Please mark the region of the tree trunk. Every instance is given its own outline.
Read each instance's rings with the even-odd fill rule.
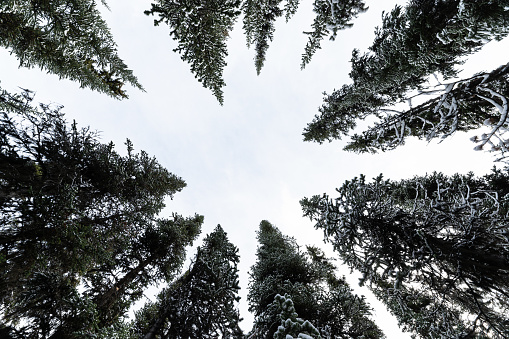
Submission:
[[[99,309],[109,308],[114,302],[118,297],[118,295],[122,294],[130,283],[134,281],[140,272],[148,266],[152,261],[156,257],[153,255],[140,262],[140,264],[127,273],[124,277],[120,279],[118,283],[113,286],[106,292],[100,296],[96,298],[96,304]]]
[[[104,311],[111,307],[118,298],[125,290],[129,284],[133,282],[141,271],[149,265],[155,257],[155,255],[153,255],[148,258],[140,262],[140,264],[130,271],[116,284],[103,294],[95,298],[95,302],[100,315]],[[75,328],[66,328],[65,323],[63,323],[48,339],[67,339],[73,338],[72,333],[79,329]],[[100,319],[98,326],[101,327],[106,325],[106,321],[104,319]]]
[[[155,339],[157,334],[159,333],[163,324],[164,320],[163,316],[159,316],[154,324],[143,338],[144,339]]]

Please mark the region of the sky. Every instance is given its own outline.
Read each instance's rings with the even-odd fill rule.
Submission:
[[[330,194],[345,181],[361,174],[371,179],[382,172],[386,178],[399,179],[440,171],[448,174],[473,172],[479,175],[487,173],[494,166],[492,154],[473,151],[474,144],[468,140],[474,133],[458,133],[442,142],[410,141],[397,150],[375,155],[358,155],[342,151],[344,141],[322,144],[302,142],[302,131],[317,113],[325,91],[329,93],[349,81],[351,51],[355,48],[365,51],[374,38],[374,27],[381,24],[381,14],[406,1],[365,1],[370,9],[354,21],[354,27],[338,33],[336,41],[325,41],[305,70],[300,71],[300,60],[307,38],[302,32],[310,29],[313,20],[312,3],[303,1],[297,13],[287,24],[283,17],[277,22],[274,40],[270,43],[264,68],[258,77],[254,67],[254,51],[247,48],[240,20],[228,39],[229,54],[225,71],[224,106],[220,106],[210,91],[202,87],[190,72],[188,67],[173,50],[177,44],[169,38],[167,25],[153,26],[153,18],[142,13],[150,7],[150,1],[130,0],[109,0],[108,4],[111,10],[101,9],[118,45],[119,55],[134,72],[147,92],[127,87],[129,99],[120,101],[87,89],[80,89],[78,84],[36,69],[18,68],[18,61],[5,50],[0,50],[0,86],[11,92],[17,92],[18,86],[36,91],[35,101],[63,105],[68,121],[76,120],[78,125],[99,131],[103,142],[114,141],[120,154],[125,152],[124,141],[129,137],[137,151],[144,150],[154,157],[165,167],[185,180],[188,186],[168,202],[162,216],[176,212],[185,216],[197,213],[205,216],[201,238],[194,244],[199,246],[202,238],[220,223],[240,252],[241,316],[245,319],[240,325],[246,333],[251,328],[253,317],[249,312],[246,299],[250,268],[256,261],[256,231],[261,220],[268,220],[285,234],[294,237],[300,245],[313,244],[324,249],[329,256],[335,255],[322,241],[322,232],[314,229],[311,221],[302,217],[299,199],[317,194]],[[505,52],[509,50],[509,40],[492,42],[466,62],[462,77],[506,63]],[[390,339],[411,338],[399,330],[395,321],[366,289],[357,286],[359,276],[340,266],[338,274],[345,274],[353,289],[367,296],[374,310],[374,319]],[[196,254],[193,247],[188,256]],[[146,296],[153,299],[153,291]]]

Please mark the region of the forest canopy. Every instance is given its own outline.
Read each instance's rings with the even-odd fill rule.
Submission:
[[[396,150],[412,139],[443,140],[468,131],[476,149],[494,153],[498,161],[507,161],[509,148],[507,115],[509,63],[487,62],[470,75],[462,75],[464,62],[494,42],[508,39],[509,0],[413,0],[385,9],[368,50],[353,49],[350,66],[309,65],[327,39],[338,41],[327,46],[362,46],[362,41],[347,41],[345,32],[378,3],[359,0],[313,0],[306,31],[291,31],[305,38],[296,57],[295,70],[309,68],[299,76],[267,69],[282,23],[294,20],[301,5],[298,0],[155,0],[134,13],[131,1],[122,2],[122,15],[110,14],[106,1],[46,0],[4,1],[0,5],[0,44],[22,69],[35,68],[103,94],[35,86],[37,76],[24,80],[21,69],[13,81],[34,90],[0,88],[0,338],[36,338],[261,338],[352,339],[393,337],[383,317],[369,305],[376,297],[398,321],[400,330],[415,338],[509,338],[509,221],[509,167],[495,167],[487,174],[468,172],[478,169],[479,152],[455,167],[463,172],[441,171],[453,159],[439,160],[440,152],[417,165],[418,154],[388,162],[374,153]],[[234,60],[229,40],[235,28],[242,32],[242,46],[253,49],[252,79],[238,62],[233,109],[224,108],[227,60]],[[332,78],[339,87],[328,94],[313,121],[304,129],[304,139],[318,144],[301,143],[298,124],[307,119],[310,87],[323,86]],[[344,150],[362,154],[358,163],[344,153],[328,153],[322,143],[343,139]],[[135,74],[148,85],[149,93],[127,99],[128,85],[144,91]],[[311,236],[312,223],[326,244],[301,245]],[[315,83],[294,80],[307,78],[311,70],[326,70]],[[118,144],[104,142],[93,128],[102,128]],[[188,90],[198,79],[208,96]],[[372,291],[364,296],[352,285],[360,273],[359,285]],[[313,195],[328,180],[333,193]],[[64,114],[64,107],[47,99],[48,93],[72,108]],[[168,29],[171,41],[153,37],[163,28]],[[191,179],[188,184],[169,170],[174,167]],[[335,73],[342,67],[350,69],[350,81]],[[157,59],[153,55],[167,53],[170,46],[175,58]],[[321,60],[340,64],[336,52]],[[120,57],[136,60],[133,72]],[[194,209],[213,215],[208,224]],[[243,301],[253,319],[243,320]],[[190,82],[178,71],[176,62],[186,69]],[[184,215],[171,211],[174,197],[178,208]],[[134,143],[158,156],[135,150]],[[93,121],[93,127],[81,127],[80,121]],[[295,139],[303,145],[301,149],[286,141]],[[254,86],[239,89],[247,80]],[[287,55],[274,58],[286,63]],[[328,161],[341,154],[338,163]]]

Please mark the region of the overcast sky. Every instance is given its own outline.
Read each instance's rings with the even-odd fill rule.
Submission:
[[[225,70],[224,106],[220,106],[209,90],[202,88],[177,54],[171,51],[177,44],[169,38],[167,25],[152,27],[153,18],[142,13],[150,7],[150,1],[128,0],[109,0],[110,12],[104,10],[104,14],[118,45],[119,55],[133,71],[145,88],[146,93],[128,87],[129,100],[119,101],[87,89],[80,89],[79,85],[35,69],[18,69],[18,61],[5,50],[0,50],[1,87],[12,92],[18,91],[17,86],[34,90],[37,102],[62,104],[68,120],[100,131],[103,142],[113,141],[122,154],[126,137],[131,139],[136,150],[145,150],[172,172],[184,178],[188,186],[168,203],[163,215],[169,215],[172,211],[185,215],[201,214],[205,216],[202,237],[221,223],[232,242],[240,248],[241,304],[242,328],[247,332],[251,327],[253,317],[248,313],[246,300],[249,268],[255,263],[256,242],[255,233],[261,220],[267,219],[285,234],[295,237],[300,245],[315,244],[334,255],[322,241],[322,232],[314,230],[312,222],[302,217],[299,199],[326,192],[330,194],[345,181],[363,173],[370,179],[383,172],[386,178],[397,179],[439,171],[449,174],[472,171],[481,176],[493,167],[493,157],[486,153],[473,151],[474,145],[468,139],[472,134],[457,134],[441,143],[420,141],[412,142],[397,150],[383,154],[361,156],[342,152],[342,141],[322,145],[302,142],[302,129],[311,121],[322,101],[322,94],[349,82],[350,60],[353,47],[364,51],[372,43],[374,27],[381,24],[381,12],[393,8],[396,1],[366,1],[370,9],[354,21],[354,27],[339,33],[336,42],[326,41],[305,70],[300,72],[300,60],[307,38],[301,31],[309,30],[313,19],[312,6],[309,1],[301,4],[298,12],[287,25],[282,17],[279,21],[260,76],[256,76],[253,59],[255,51],[247,49],[240,21],[230,35],[228,63]],[[505,55],[509,48],[507,39],[498,43],[492,42],[466,65],[465,76],[476,71],[489,70],[507,62]],[[409,334],[402,334],[382,306],[370,298],[378,324],[390,338],[409,338]],[[367,290],[357,288],[357,277],[344,268],[340,272],[346,275],[353,288],[363,293]]]

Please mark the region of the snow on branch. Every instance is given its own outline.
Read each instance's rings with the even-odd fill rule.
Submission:
[[[490,128],[489,132],[469,139],[477,144],[475,150],[484,150],[486,143],[491,146],[490,152],[496,152],[500,155],[497,161],[507,161],[509,148],[509,136],[505,134],[509,131],[508,118],[508,95],[509,63],[489,72],[483,72],[466,79],[457,80],[446,84],[439,84],[430,90],[422,91],[403,98],[401,102],[416,98],[435,94],[434,97],[416,106],[410,106],[406,109],[397,109],[393,106],[380,108],[376,114],[381,119],[361,134],[352,136],[352,140],[346,149],[362,152],[373,152],[391,150],[403,144],[407,137],[413,136],[430,141],[435,138],[443,140],[451,136],[457,131],[466,131],[486,126]]]

